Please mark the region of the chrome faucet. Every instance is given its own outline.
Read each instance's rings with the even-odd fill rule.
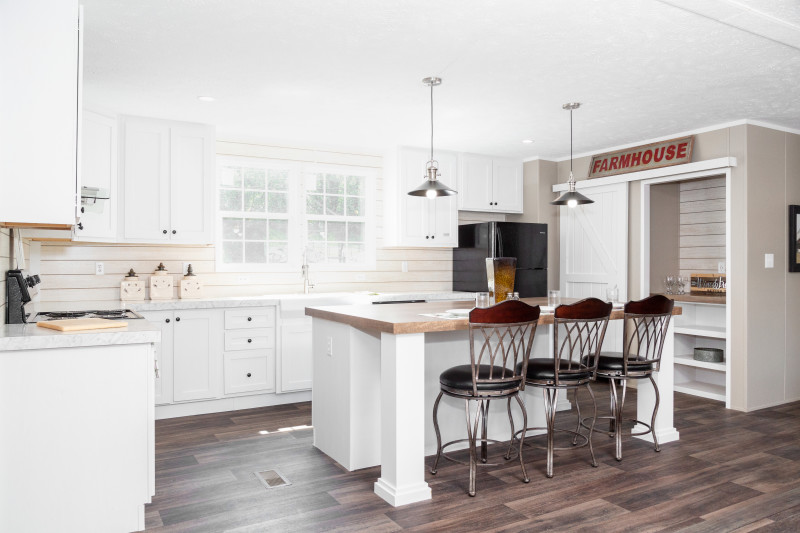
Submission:
[[[314,284],[310,281],[309,272],[309,266],[307,263],[307,247],[303,253],[303,263],[301,269],[302,274],[303,278],[303,286],[304,294],[308,294],[310,289],[314,288]]]

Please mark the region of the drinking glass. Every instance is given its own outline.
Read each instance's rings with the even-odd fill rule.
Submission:
[[[560,296],[560,290],[549,290],[548,293],[548,306],[555,307],[561,304]]]
[[[506,295],[506,300],[518,300],[520,299],[519,294],[518,292],[508,292]]]
[[[619,297],[619,290],[616,284],[607,286],[606,291],[607,300],[613,303],[618,301]]]
[[[686,280],[685,280],[684,276],[678,275],[677,277],[676,275],[677,293],[678,295],[682,295],[685,294],[685,284]]]
[[[672,294],[674,284],[674,280],[673,276],[667,276],[664,281],[664,282],[666,289],[666,294]]]
[[[490,294],[487,292],[477,292],[476,295],[476,308],[486,308],[490,307],[491,303],[490,298]]]

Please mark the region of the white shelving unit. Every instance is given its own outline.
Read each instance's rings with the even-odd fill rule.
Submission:
[[[675,391],[721,401],[726,401],[726,374],[728,370],[727,347],[727,333],[725,325],[726,315],[726,305],[720,304],[689,302],[676,299],[676,304],[683,308],[683,314],[675,317],[675,387]],[[694,347],[720,348],[725,354],[725,360],[720,363],[705,362],[693,360]]]

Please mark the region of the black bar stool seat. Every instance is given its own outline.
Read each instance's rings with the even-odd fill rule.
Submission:
[[[479,365],[477,369],[477,391],[491,391],[503,395],[500,393],[514,394],[520,387],[520,381],[516,379],[510,379],[506,382],[497,380],[506,376],[511,377],[514,372],[501,366]],[[440,385],[454,393],[461,393],[466,396],[473,396],[473,377],[471,365],[459,365],[448,369],[440,374]]]

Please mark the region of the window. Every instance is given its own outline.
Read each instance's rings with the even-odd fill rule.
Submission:
[[[374,172],[368,169],[343,167],[325,167],[309,163],[290,163],[259,158],[219,157],[218,162],[217,229],[217,271],[294,271],[304,260],[325,270],[364,268],[374,268],[375,242],[370,201],[374,193]]]

